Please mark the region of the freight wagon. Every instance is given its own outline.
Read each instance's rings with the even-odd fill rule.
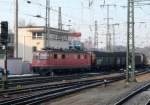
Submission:
[[[93,60],[91,67],[92,65],[92,68],[99,70],[99,69],[102,70],[111,70],[109,69],[119,70],[121,68],[125,68],[126,66],[126,52],[101,52],[96,51],[92,52],[92,56]],[[135,66],[138,67],[142,67],[144,66],[146,62],[145,59],[145,55],[140,53],[135,53]]]

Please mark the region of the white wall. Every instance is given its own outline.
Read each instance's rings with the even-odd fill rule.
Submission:
[[[18,75],[22,74],[22,59],[17,59],[13,58],[15,59],[8,59],[7,62],[7,69],[9,70],[9,74],[13,75],[12,74]],[[0,67],[3,68],[4,68],[4,59],[0,59]]]
[[[23,62],[21,58],[10,58],[12,59],[8,59],[7,62],[7,67],[9,71],[9,74],[12,75],[17,75],[28,74],[32,73],[31,68],[31,66],[29,62]],[[4,59],[0,59],[0,67],[3,68],[4,68]]]
[[[36,39],[38,40],[34,39],[33,41],[32,36],[32,31],[31,33],[30,29],[28,29],[24,28],[26,29],[22,28],[20,30],[19,28],[18,41],[19,45],[18,46],[18,52],[19,58],[20,56],[23,60],[24,61],[29,61],[30,63],[32,62],[33,54],[33,46],[36,46],[38,50],[43,48],[44,46],[44,40],[42,39]]]

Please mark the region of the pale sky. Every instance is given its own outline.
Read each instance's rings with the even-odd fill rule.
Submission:
[[[98,21],[98,25],[99,41],[100,42],[99,47],[100,48],[105,46],[106,22],[105,18],[107,17],[106,12],[106,7],[99,6],[104,4],[104,0],[93,0],[93,2],[93,3],[89,9],[89,1],[92,1],[92,0],[50,0],[50,6],[54,9],[51,12],[50,17],[50,21],[51,27],[57,27],[58,22],[58,7],[61,6],[62,8],[62,21],[64,25],[64,29],[68,29],[67,25],[69,24],[68,20],[71,20],[70,24],[71,24],[73,29],[82,33],[82,40],[88,39],[89,35],[93,40],[94,34],[94,21],[96,20]],[[114,18],[110,20],[110,24],[119,23],[119,26],[116,26],[116,35],[115,40],[117,45],[126,45],[126,34],[127,8],[123,8],[122,6],[126,6],[127,4],[127,0],[105,0],[105,4],[107,4],[114,5],[110,7],[110,18]],[[148,46],[150,46],[150,41],[149,43],[150,37],[150,10],[150,5],[144,6],[139,6],[135,8],[135,45],[139,47]],[[35,24],[36,25],[44,25],[46,20],[38,18],[32,16],[38,15],[42,15],[40,16],[45,17],[45,1],[47,0],[30,0],[32,4],[27,4],[27,0],[18,0],[19,2],[19,21],[23,21],[24,20],[26,24],[31,23]],[[0,0],[0,21],[9,21],[9,25],[12,30],[14,22],[14,0]],[[110,32],[112,33],[112,28],[110,28]],[[149,2],[145,2],[143,3],[147,3]]]

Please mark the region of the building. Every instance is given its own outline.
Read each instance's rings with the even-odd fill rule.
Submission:
[[[69,42],[69,48],[72,49],[81,49],[81,45],[82,47],[81,42],[81,33],[79,32],[70,32],[70,35],[68,36]]]
[[[72,34],[69,33],[72,33],[66,30],[61,30],[54,28],[48,28],[48,36],[49,37],[45,38],[45,27],[41,26],[26,26],[24,27],[19,27],[18,30],[18,57],[24,58],[22,59],[25,61],[27,61],[31,62],[32,60],[32,56],[34,51],[38,50],[42,50],[40,49],[47,47],[57,49],[69,49],[70,45],[70,41],[73,41],[70,39],[72,39],[77,36],[73,36]]]

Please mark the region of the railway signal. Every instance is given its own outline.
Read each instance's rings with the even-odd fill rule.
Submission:
[[[2,23],[1,21],[1,34],[0,38],[1,36],[0,40],[1,38],[1,43],[2,45],[6,45],[8,40],[8,22],[7,21],[3,21]]]

